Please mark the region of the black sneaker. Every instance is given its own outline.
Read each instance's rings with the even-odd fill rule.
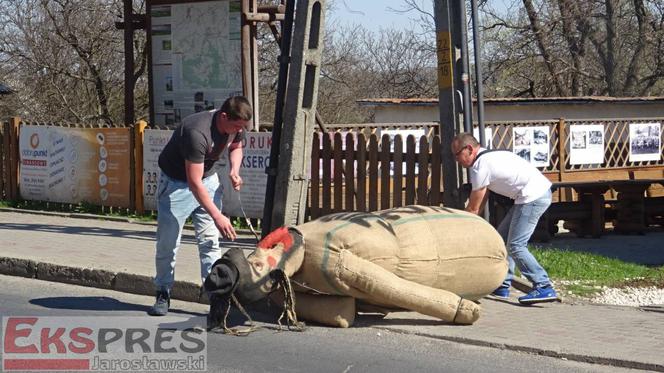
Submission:
[[[158,291],[156,295],[156,301],[152,308],[148,312],[149,315],[154,316],[163,316],[167,315],[170,304],[170,297],[168,291]]]

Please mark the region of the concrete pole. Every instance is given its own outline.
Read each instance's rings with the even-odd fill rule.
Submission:
[[[316,123],[316,113],[318,86],[323,45],[325,0],[297,0],[288,82],[284,110],[282,134],[279,146],[279,163],[277,171],[274,199],[271,215],[270,230],[286,225],[296,225],[304,222],[309,180],[310,158],[313,133]]]

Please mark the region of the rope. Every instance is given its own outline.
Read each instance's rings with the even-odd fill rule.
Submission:
[[[246,336],[262,327],[254,324],[254,322],[247,312],[234,295],[231,295],[231,298],[226,300],[226,310],[224,314],[223,321],[222,325],[224,334],[227,334],[237,336]],[[233,303],[248,320],[250,325],[246,326],[237,326],[230,328],[227,325],[227,319],[230,313],[231,305],[231,299]]]
[[[463,300],[464,299],[460,297],[454,317],[452,321],[452,323],[456,323],[456,319],[459,314],[461,305]]]
[[[282,320],[286,315],[287,329],[303,332],[306,328],[304,322],[297,321],[297,315],[295,309],[295,296],[289,278],[281,270],[280,273],[279,283],[281,284],[284,291],[283,311],[277,321],[281,330],[282,324]]]
[[[256,231],[255,230],[250,220],[247,216],[245,210],[244,210],[240,192],[237,192],[238,199],[240,208],[244,218],[251,231],[256,239],[257,242],[260,242],[260,237]]]
[[[323,292],[309,286],[303,283],[290,279],[291,282],[299,286],[312,292],[313,293],[321,295],[332,295],[329,293]]]

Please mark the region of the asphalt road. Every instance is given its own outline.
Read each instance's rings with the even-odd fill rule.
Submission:
[[[238,337],[215,333],[208,333],[207,343],[208,371],[225,372],[450,372],[627,372],[631,370],[575,362],[504,350],[459,344],[415,335],[397,333],[366,327],[343,329],[310,326],[303,332],[275,331],[274,315],[258,314],[256,318],[262,320],[263,328],[245,337]],[[0,276],[0,315],[5,316],[65,316],[74,318],[78,316],[126,316],[138,318],[149,318],[145,312],[154,300],[150,297],[140,296],[110,291],[14,277]],[[171,314],[186,316],[205,316],[208,306],[184,302],[173,301]],[[233,323],[238,323],[239,315],[233,314]]]

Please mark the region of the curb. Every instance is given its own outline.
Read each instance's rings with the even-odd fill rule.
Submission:
[[[155,292],[152,277],[122,272],[112,272],[98,269],[73,267],[41,262],[36,262],[32,260],[8,257],[0,257],[0,274],[76,285],[111,290],[133,294],[153,296]],[[207,304],[207,297],[202,294],[201,285],[183,281],[175,281],[171,293],[171,299]]]

